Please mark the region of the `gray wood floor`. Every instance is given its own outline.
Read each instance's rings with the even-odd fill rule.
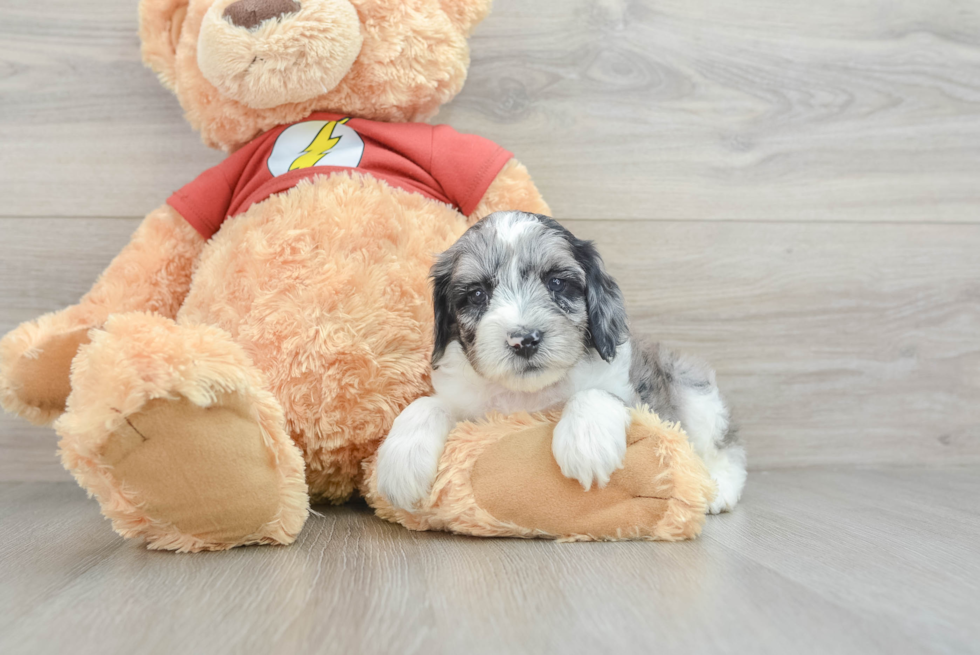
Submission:
[[[980,652],[980,522],[974,500],[980,496],[980,18],[977,0],[496,0],[494,12],[472,37],[472,73],[464,91],[436,120],[497,140],[528,165],[558,219],[597,243],[624,288],[636,329],[711,360],[736,411],[753,468],[745,499],[734,515],[710,518],[702,540],[685,544],[572,544],[478,540],[409,532],[377,520],[364,507],[324,508],[292,548],[257,548],[194,556],[151,553],[116,537],[57,462],[55,434],[0,415],[0,653],[481,652],[754,652],[831,653]],[[141,217],[223,155],[205,149],[183,119],[176,101],[139,62],[135,0],[0,0],[0,330],[76,301],[125,242]]]
[[[257,547],[199,556],[149,552],[112,534],[83,492],[70,483],[0,483],[0,652],[6,653],[319,653],[857,653],[980,652],[980,555],[980,515],[972,502],[980,469],[970,467],[941,470],[818,468],[757,473],[748,486],[744,503],[734,514],[710,517],[702,540],[678,544],[568,544],[463,538],[437,533],[413,533],[379,520],[363,507],[321,508],[296,544],[287,548]]]

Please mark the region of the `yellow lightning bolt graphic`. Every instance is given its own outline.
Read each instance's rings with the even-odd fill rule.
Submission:
[[[324,125],[310,144],[303,150],[304,154],[296,158],[289,167],[290,171],[314,166],[340,141],[342,137],[333,137],[333,131],[338,124],[345,124],[350,118],[345,118],[339,121],[331,121]]]

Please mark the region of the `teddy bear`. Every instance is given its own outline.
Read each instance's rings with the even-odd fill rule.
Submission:
[[[179,100],[187,119],[208,146],[227,151],[227,160],[195,178],[149,214],[80,303],[21,325],[0,340],[0,400],[4,408],[38,424],[55,424],[63,464],[97,501],[117,532],[159,550],[219,550],[247,544],[288,544],[297,539],[313,502],[340,503],[359,493],[385,518],[417,530],[450,530],[466,534],[577,539],[685,539],[699,533],[712,484],[678,427],[634,408],[626,461],[606,488],[587,491],[561,475],[548,447],[555,414],[500,416],[458,426],[446,448],[431,495],[414,513],[393,509],[377,494],[374,454],[397,414],[429,389],[433,313],[428,274],[434,254],[446,249],[473,222],[497,209],[549,213],[526,168],[509,152],[486,139],[425,122],[458,93],[468,72],[468,35],[490,9],[490,0],[141,0],[140,35],[144,60]]]

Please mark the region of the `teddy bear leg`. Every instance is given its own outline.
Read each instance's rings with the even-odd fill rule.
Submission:
[[[624,467],[613,474],[607,487],[584,491],[577,481],[564,477],[551,452],[551,438],[558,416],[522,414],[457,425],[447,443],[430,496],[415,513],[393,509],[377,492],[376,457],[366,463],[365,496],[381,517],[416,530],[445,530],[477,536],[537,537],[570,540],[608,540],[631,539],[680,540],[696,537],[703,526],[707,505],[715,491],[704,465],[694,453],[683,432],[646,411],[633,410]]]
[[[221,550],[244,544],[291,544],[307,518],[308,498],[301,453],[284,430],[283,411],[246,355],[226,332],[211,326],[183,326],[163,317],[144,314],[123,314],[110,317],[103,329],[90,331],[91,343],[80,348],[73,367],[67,410],[54,426],[61,437],[62,462],[85,489],[94,494],[119,535],[145,539],[149,548],[184,551]]]
[[[63,412],[70,389],[69,378],[71,363],[80,346],[88,342],[88,330],[100,326],[113,313],[148,311],[171,317],[175,316],[189,288],[194,263],[204,245],[204,239],[172,208],[166,205],[148,214],[135,233],[130,242],[113,260],[90,291],[75,305],[24,323],[0,339],[0,406],[36,424],[49,424]]]
[[[70,392],[69,380],[71,363],[81,345],[88,343],[88,328],[45,330],[44,320],[21,326],[21,331],[38,333],[23,335],[30,344],[23,348],[12,339],[1,343],[0,347],[11,351],[7,359],[10,363],[2,373],[0,385],[0,395],[4,396],[3,403],[5,407],[38,424],[44,424],[64,411],[65,403]]]

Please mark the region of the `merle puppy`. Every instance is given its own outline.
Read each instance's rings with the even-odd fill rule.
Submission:
[[[591,242],[580,240],[551,218],[519,212],[496,212],[473,225],[434,265],[435,344],[432,358],[434,395],[416,400],[399,415],[379,450],[378,479],[380,493],[395,506],[409,511],[428,494],[447,437],[457,421],[479,418],[489,412],[539,411],[557,405],[565,405],[553,435],[553,454],[564,475],[578,480],[587,491],[594,484],[603,487],[625,458],[628,406],[646,404],[663,419],[680,422],[696,452],[703,458],[719,490],[709,512],[731,511],[739,499],[746,477],[744,451],[730,426],[729,411],[717,388],[713,370],[696,360],[676,354],[656,344],[645,344],[630,337],[622,295]]]

